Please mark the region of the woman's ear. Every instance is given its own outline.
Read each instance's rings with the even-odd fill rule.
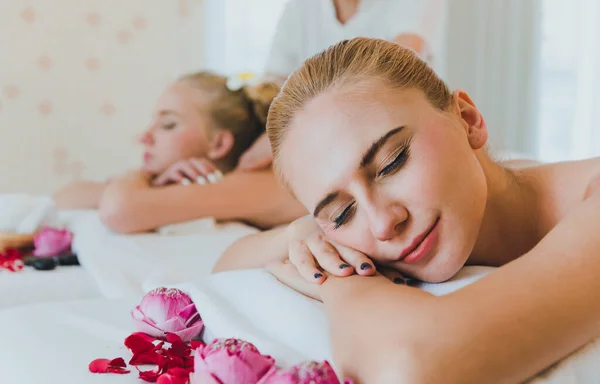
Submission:
[[[225,158],[231,151],[233,147],[235,140],[234,136],[230,131],[224,130],[218,130],[212,137],[207,155],[210,160],[219,160]]]
[[[453,93],[452,98],[453,108],[459,116],[472,149],[480,149],[486,144],[488,137],[488,133],[487,126],[483,117],[467,93],[462,90],[457,90]]]

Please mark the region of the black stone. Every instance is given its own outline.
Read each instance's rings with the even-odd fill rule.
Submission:
[[[56,257],[56,261],[58,262],[58,265],[65,266],[71,266],[80,265],[76,254],[70,253],[68,254],[60,255]]]
[[[32,264],[35,269],[38,270],[46,271],[55,269],[56,265],[56,261],[51,258],[40,258],[36,260],[32,263]]]

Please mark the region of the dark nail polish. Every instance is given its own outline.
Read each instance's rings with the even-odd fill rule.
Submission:
[[[364,270],[372,268],[371,264],[370,264],[366,262],[364,263],[362,263],[360,267],[362,271],[363,270]]]
[[[398,278],[394,278],[394,280],[393,280],[395,284],[402,284],[402,285],[406,284],[406,281],[404,279],[397,277]]]
[[[350,265],[346,263],[342,264],[339,266],[339,269],[344,269],[350,267]]]
[[[315,273],[314,276],[315,279],[318,279],[323,276],[321,273]]]

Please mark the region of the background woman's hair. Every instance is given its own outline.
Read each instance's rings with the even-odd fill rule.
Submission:
[[[274,98],[279,91],[279,87],[273,83],[264,83],[250,87],[246,86],[236,91],[229,90],[226,85],[227,79],[220,75],[209,72],[200,72],[182,76],[179,80],[188,84],[201,91],[208,101],[208,111],[214,123],[214,129],[221,129],[229,131],[233,134],[235,141],[232,149],[226,159],[234,165],[242,154],[264,132],[269,108]]]
[[[267,129],[273,152],[275,170],[280,174],[278,165],[281,146],[294,115],[310,100],[332,88],[378,79],[396,89],[421,89],[434,107],[444,110],[450,106],[452,96],[448,87],[427,64],[412,51],[394,43],[383,40],[366,38],[356,38],[343,41],[308,59],[286,81],[280,93],[273,102],[268,116]]]

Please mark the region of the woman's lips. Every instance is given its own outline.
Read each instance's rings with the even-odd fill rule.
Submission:
[[[409,264],[415,263],[421,260],[433,250],[437,244],[438,240],[438,229],[439,217],[429,229],[414,239],[410,246],[403,251],[398,259],[398,261]]]

